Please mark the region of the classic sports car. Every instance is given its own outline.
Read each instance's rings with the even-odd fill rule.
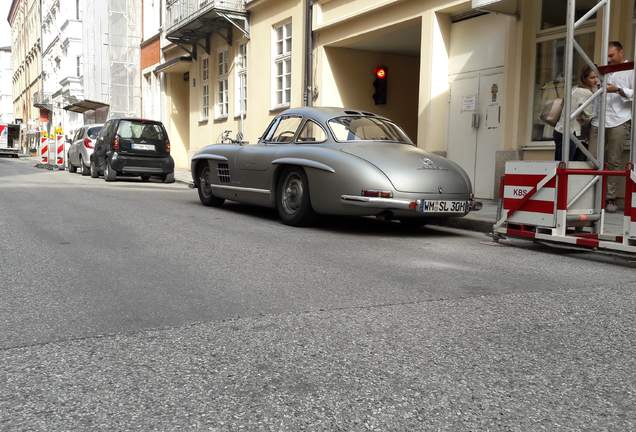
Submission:
[[[336,108],[300,108],[287,110],[275,117],[255,145],[227,144],[216,144],[205,147],[192,157],[191,166],[194,186],[202,203],[207,206],[220,206],[227,200],[276,208],[283,222],[288,225],[301,226],[311,224],[317,214],[375,216],[408,224],[422,225],[430,218],[463,216],[481,206],[473,200],[471,184],[467,175],[457,164],[442,157],[428,153],[416,147],[396,124],[387,119],[368,112]]]

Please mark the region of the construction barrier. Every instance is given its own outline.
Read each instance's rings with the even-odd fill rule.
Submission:
[[[40,149],[41,163],[44,164],[48,164],[49,162],[49,145],[48,138],[46,134],[41,134],[40,141]]]
[[[65,169],[64,168],[65,156],[65,143],[63,134],[57,134],[55,139],[56,143],[56,153],[57,157],[56,160],[57,168],[61,170]]]

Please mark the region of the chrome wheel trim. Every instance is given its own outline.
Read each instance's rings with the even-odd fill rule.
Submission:
[[[302,205],[304,194],[303,182],[300,175],[296,173],[289,173],[284,181],[281,196],[281,203],[284,210],[287,214],[294,215],[299,211]]]
[[[212,196],[212,188],[209,181],[208,180],[209,169],[210,168],[206,167],[202,169],[202,170],[199,177],[199,187],[203,196],[206,198],[208,198]]]

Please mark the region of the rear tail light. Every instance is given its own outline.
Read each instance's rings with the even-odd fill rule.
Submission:
[[[168,153],[170,153],[170,142],[168,138],[166,136],[165,151]]]
[[[85,148],[90,149],[94,148],[94,147],[93,143],[91,139],[87,137],[88,138],[84,138],[83,145],[84,143]]]
[[[113,151],[117,151],[116,152],[120,150],[120,137],[117,133],[114,138],[112,142]]]
[[[370,190],[362,190],[362,191],[361,195],[365,197],[382,198],[392,198],[394,194],[390,191]]]

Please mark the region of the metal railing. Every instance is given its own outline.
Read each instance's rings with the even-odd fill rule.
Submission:
[[[213,9],[217,9],[223,11],[227,11],[245,13],[245,0],[167,0],[166,7],[166,21],[165,25],[167,33],[179,26],[200,16]]]

